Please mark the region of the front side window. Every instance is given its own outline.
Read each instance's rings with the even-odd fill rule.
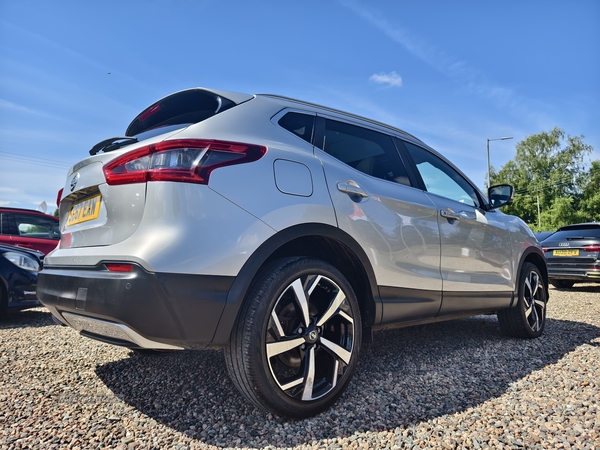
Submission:
[[[327,153],[348,165],[370,176],[406,185],[410,185],[408,174],[390,136],[357,126],[337,121],[326,119],[325,124],[325,134],[322,149]]]
[[[479,207],[479,202],[478,197],[474,188],[454,169],[444,161],[428,151],[413,144],[407,142],[403,142],[411,156],[424,183],[427,191],[440,196],[445,197],[470,206]]]

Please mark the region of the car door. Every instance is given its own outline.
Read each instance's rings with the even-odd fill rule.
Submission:
[[[506,224],[499,213],[493,210],[485,211],[482,207],[482,200],[477,191],[465,177],[448,163],[433,153],[412,143],[403,141],[402,145],[406,148],[431,201],[436,204],[441,242],[441,271],[443,283],[443,298],[440,315],[444,315],[464,311],[485,310],[497,307],[507,307],[510,301],[513,289],[512,256],[510,236]]]
[[[437,314],[441,305],[440,242],[436,206],[423,191],[412,186],[411,178],[390,136],[355,124],[328,117],[319,116],[315,144],[315,154],[322,162],[339,228],[349,234],[361,245],[373,266],[383,304],[382,323],[431,317]]]

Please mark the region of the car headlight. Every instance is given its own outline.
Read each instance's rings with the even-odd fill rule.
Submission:
[[[36,272],[40,270],[40,266],[38,262],[34,259],[24,254],[13,252],[7,252],[2,255],[10,261],[10,262],[23,269],[31,271],[36,271]]]

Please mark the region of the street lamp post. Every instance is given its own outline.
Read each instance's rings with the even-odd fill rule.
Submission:
[[[487,164],[488,184],[488,189],[491,185],[491,169],[490,160],[489,143],[490,141],[505,140],[513,139],[513,137],[501,137],[503,138],[499,138],[487,139]]]

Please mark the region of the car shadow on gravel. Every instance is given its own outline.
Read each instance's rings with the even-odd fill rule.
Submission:
[[[501,335],[495,316],[479,316],[472,318],[375,333],[373,344],[363,347],[357,372],[346,392],[331,409],[314,418],[302,420],[284,420],[262,412],[248,404],[240,395],[229,380],[222,353],[217,351],[164,353],[137,355],[96,367],[96,374],[122,400],[153,419],[202,443],[224,447],[291,446],[310,443],[316,440],[350,436],[357,432],[391,430],[465,410],[502,395],[515,382],[535,371],[555,363],[569,352],[600,337],[600,328],[585,323],[548,319],[544,336],[531,340],[512,339]]]
[[[0,316],[0,329],[28,328],[43,327],[57,325],[53,320],[49,311],[42,307],[18,311],[9,309],[4,315]]]

